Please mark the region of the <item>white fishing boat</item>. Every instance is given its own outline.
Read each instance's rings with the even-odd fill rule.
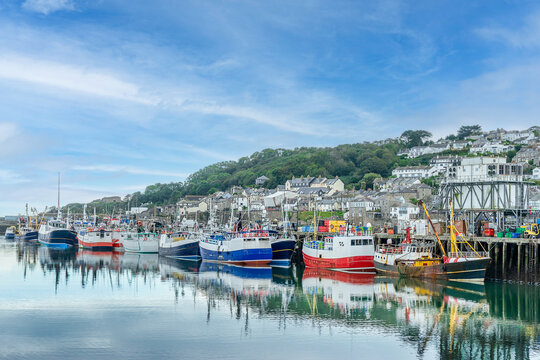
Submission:
[[[125,237],[123,240],[123,246],[124,250],[128,252],[147,253],[158,253],[159,247],[159,240],[160,234],[156,233],[147,233],[127,232]]]

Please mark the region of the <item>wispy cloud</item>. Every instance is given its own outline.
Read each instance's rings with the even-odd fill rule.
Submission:
[[[21,175],[11,170],[7,169],[0,169],[0,184],[17,184],[22,183],[30,181]]]
[[[23,3],[22,7],[27,10],[41,13],[46,15],[53,12],[61,10],[74,10],[74,5],[72,0],[27,0]]]
[[[0,123],[0,145],[8,140],[9,140],[15,136],[17,128],[15,124],[11,123]]]
[[[495,42],[501,42],[514,47],[523,48],[535,48],[540,46],[540,11],[536,11],[525,18],[521,27],[517,27],[513,28],[496,26],[486,27],[480,28],[476,30],[477,34],[487,40]]]
[[[76,166],[72,167],[73,170],[82,171],[110,172],[126,173],[140,175],[152,175],[170,177],[180,178],[184,178],[190,175],[182,172],[175,172],[155,170],[137,167],[121,165],[105,164],[107,165],[86,165]]]
[[[42,61],[20,55],[3,55],[0,59],[0,78],[22,81],[37,84],[73,91],[84,93],[91,95],[133,102],[149,105],[154,105],[159,101],[155,97],[145,96],[138,85],[121,79],[115,75],[89,68],[85,68],[67,64]]]

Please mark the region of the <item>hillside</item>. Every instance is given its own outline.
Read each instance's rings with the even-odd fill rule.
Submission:
[[[433,144],[429,139],[432,134],[423,130],[406,130],[400,138],[388,139],[384,142],[347,144],[326,148],[306,147],[291,149],[266,149],[241,158],[237,161],[226,161],[210,165],[190,175],[185,182],[159,183],[147,187],[144,192],[131,193],[131,206],[149,203],[160,205],[174,203],[186,195],[205,195],[219,191],[225,191],[232,186],[253,187],[257,177],[264,175],[270,179],[264,186],[268,188],[275,188],[278,184],[282,184],[293,177],[307,176],[340,177],[348,189],[371,188],[374,178],[391,176],[393,169],[399,166],[428,165],[431,158],[438,155],[450,155],[473,156],[467,152],[469,147],[461,150],[449,150],[433,154],[428,154],[412,158],[396,155],[400,150],[409,149],[415,146]],[[461,139],[480,132],[480,126],[462,126],[458,132],[458,136],[450,135],[446,139]],[[99,201],[94,201],[88,206],[95,207],[100,211],[113,208],[127,208],[128,203],[103,204]],[[73,210],[82,209],[82,204],[68,204]],[[513,150],[508,153],[509,158],[516,154]]]

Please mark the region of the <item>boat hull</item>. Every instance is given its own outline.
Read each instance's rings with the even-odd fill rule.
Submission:
[[[69,247],[78,246],[78,242],[77,233],[71,230],[60,229],[58,230],[54,230],[47,232],[40,232],[38,238],[40,243],[48,247],[64,249]]]
[[[146,236],[142,235],[138,235],[130,238],[123,239],[123,246],[124,250],[128,252],[145,253],[158,253],[159,249],[159,238],[155,235]]]
[[[16,236],[16,240],[22,242],[37,242],[39,237],[38,231],[29,231],[25,233],[20,235],[18,235]]]
[[[200,250],[198,241],[181,240],[183,241],[172,242],[169,247],[168,244],[163,246],[159,246],[159,254],[163,256],[174,258],[193,260],[198,260],[201,258],[200,254]]]
[[[290,266],[292,257],[296,244],[296,239],[278,239],[273,241],[272,241],[271,245],[272,249],[272,258],[271,265],[275,265]]]
[[[108,252],[113,251],[113,243],[111,242],[96,242],[80,240],[80,246],[84,249],[94,251],[99,251]]]
[[[413,266],[404,262],[393,265],[383,264],[376,262],[375,265],[377,272],[389,275],[404,277],[418,278],[438,280],[460,281],[471,282],[482,282],[484,281],[487,268],[491,260],[490,258],[481,258],[455,262],[449,262],[423,266]]]
[[[491,260],[490,258],[481,258],[455,262],[448,262],[441,264],[420,267],[407,265],[402,263],[398,263],[397,268],[399,275],[403,277],[415,277],[442,280],[484,282],[486,270]]]
[[[15,234],[13,233],[6,233],[5,236],[5,240],[8,241],[14,241],[15,239]]]
[[[213,245],[202,242],[200,244],[200,253],[203,260],[206,261],[221,262],[239,265],[256,266],[261,266],[268,265],[272,259],[272,251],[271,247],[263,248],[256,248],[232,250],[220,250],[220,248],[212,249]],[[204,246],[209,245],[211,246]]]
[[[353,256],[349,257],[329,258],[319,258],[309,255],[304,252],[303,255],[304,262],[306,267],[313,268],[320,268],[335,269],[357,271],[365,271],[374,269],[374,265],[373,256],[365,255],[367,256]]]

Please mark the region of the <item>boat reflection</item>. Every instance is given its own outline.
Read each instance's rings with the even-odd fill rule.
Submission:
[[[375,273],[352,273],[336,271],[325,269],[306,268],[303,273],[302,284],[303,293],[306,294],[306,300],[314,314],[318,308],[317,301],[322,299],[322,302],[331,308],[338,309],[344,314],[349,314],[353,311],[358,311],[363,312],[365,316],[369,316],[369,310],[373,305],[374,295],[373,286],[375,277]]]
[[[216,312],[230,311],[231,319],[241,320],[247,335],[253,319],[269,319],[281,329],[292,323],[322,328],[345,327],[353,331],[372,331],[399,338],[405,347],[416,352],[419,358],[438,357],[444,359],[488,359],[527,358],[533,349],[540,352],[540,287],[501,283],[471,284],[427,282],[416,279],[388,278],[367,274],[337,272],[325,269],[276,268],[268,267],[251,268],[214,263],[186,261],[161,257],[155,254],[55,250],[50,248],[25,245],[17,249],[17,261],[25,267],[25,273],[40,270],[55,277],[55,290],[63,280],[73,286],[79,275],[82,287],[92,284],[120,288],[143,282],[149,292],[159,284],[165,284],[174,291],[170,298],[177,302],[180,297],[191,296],[194,304],[206,310],[206,320],[211,323]]]

